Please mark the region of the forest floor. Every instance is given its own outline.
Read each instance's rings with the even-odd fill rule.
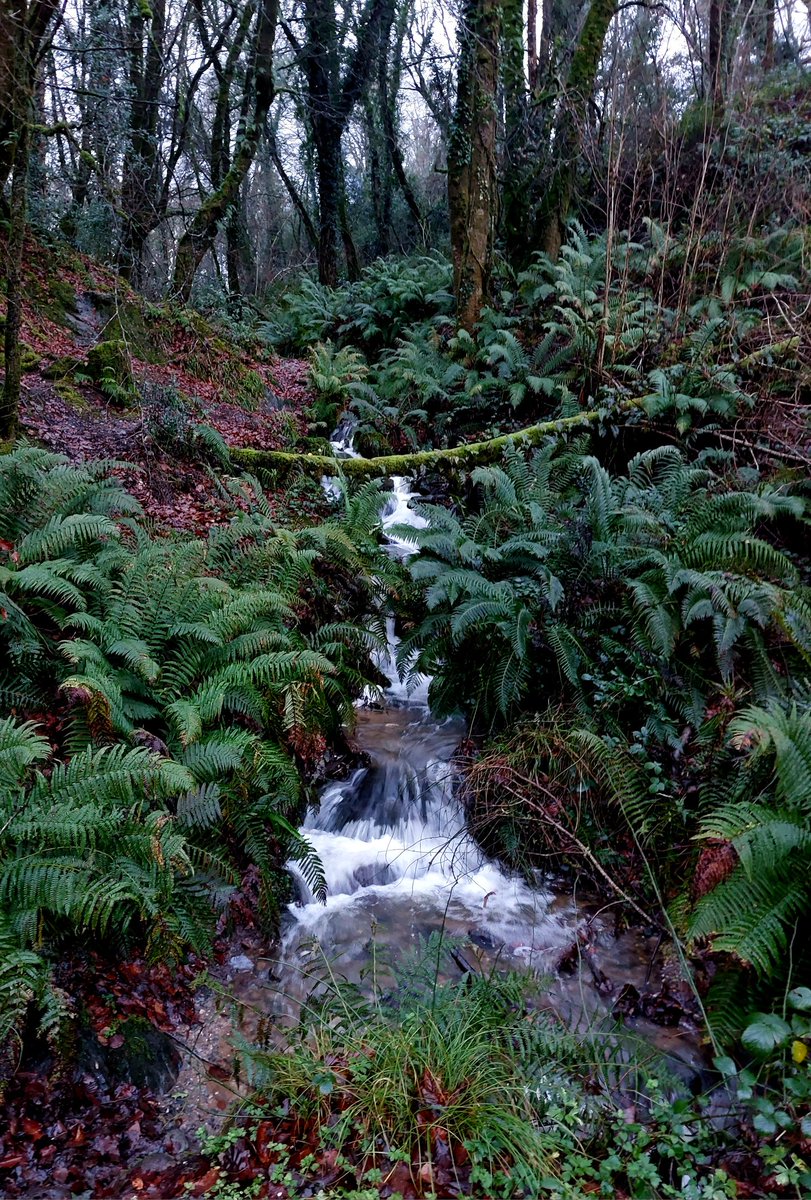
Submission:
[[[29,248],[23,325],[24,365],[20,411],[20,436],[76,462],[109,460],[156,530],[202,537],[249,506],[249,493],[227,492],[218,473],[178,436],[161,436],[167,424],[164,397],[175,397],[182,435],[199,422],[215,430],[227,445],[266,450],[288,448],[306,433],[311,399],[305,360],[276,358],[259,342],[232,340],[222,329],[193,314],[153,311],[98,264],[74,256],[57,262],[33,243]],[[5,1078],[0,1126],[0,1195],[42,1200],[73,1196],[129,1198],[182,1196],[187,1182],[193,1195],[202,1195],[213,1182],[209,1162],[198,1154],[163,1097],[193,1044],[204,1073],[213,1083],[230,1080],[232,1066],[200,1053],[200,1035],[216,1016],[194,982],[204,969],[226,984],[229,957],[244,953],[244,937],[252,937],[250,904],[246,903],[242,930],[219,940],[208,964],[192,958],[175,971],[136,956],[113,961],[87,950],[60,963],[58,981],[83,1015],[79,1045],[66,1048],[75,1065],[66,1071],[57,1070],[46,1047],[19,1071],[0,1063]],[[130,396],[112,395],[89,375],[90,352],[101,343],[124,340],[133,384]],[[305,513],[318,499],[308,495],[297,503],[295,488],[265,498],[281,520]],[[232,1097],[225,1087],[218,1107],[224,1110]],[[141,337],[127,336],[133,324]]]
[[[141,503],[146,517],[165,528],[204,536],[210,527],[227,522],[236,510],[248,504],[237,495],[225,496],[213,473],[203,461],[179,456],[170,445],[162,444],[149,425],[147,414],[138,402],[124,409],[105,398],[103,392],[93,384],[75,385],[83,405],[64,398],[52,382],[35,370],[24,376],[20,413],[22,435],[76,462],[109,459],[125,465],[114,472]],[[201,400],[198,419],[215,429],[228,445],[266,450],[287,448],[288,436],[279,419],[283,412],[299,426],[304,424],[303,412],[312,400],[306,382],[307,364],[299,360],[287,360],[262,368],[268,379],[268,397],[259,401],[252,411],[224,399],[214,399],[208,407]],[[168,369],[144,365],[144,378],[166,375],[174,386],[178,375]],[[199,395],[198,385],[206,386],[206,381],[187,376],[183,381],[191,396]]]
[[[314,398],[307,382],[308,363],[299,359],[277,359],[261,341],[247,337],[235,341],[223,328],[191,312],[149,305],[101,266],[79,256],[57,258],[58,273],[51,256],[32,243],[27,260],[27,292],[23,321],[24,361],[20,415],[21,435],[74,461],[113,460],[123,465],[116,472],[156,526],[204,536],[210,527],[227,522],[248,500],[226,492],[193,443],[183,445],[196,423],[215,429],[228,446],[265,450],[288,449],[307,433],[307,411]],[[110,387],[91,377],[93,349],[123,346],[131,378],[131,394],[121,395],[120,380],[112,379]],[[270,497],[271,508],[286,509],[286,498]]]

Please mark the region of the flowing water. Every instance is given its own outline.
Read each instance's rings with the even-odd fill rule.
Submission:
[[[486,857],[469,833],[457,794],[454,752],[466,730],[461,719],[434,720],[428,705],[428,678],[418,678],[410,689],[401,682],[396,669],[397,640],[393,618],[388,621],[388,643],[377,664],[389,683],[381,699],[367,697],[358,705],[356,739],[368,764],[323,790],[318,807],[307,815],[302,830],[320,856],[329,889],[325,904],[315,899],[294,863],[289,865],[300,893],[283,918],[281,944],[271,956],[256,938],[243,943],[248,952],[230,957],[226,973],[227,990],[239,1002],[239,1033],[253,1039],[260,1018],[268,1015],[283,1025],[294,1017],[326,960],[337,974],[357,983],[374,959],[395,960],[419,947],[421,940],[441,931],[457,946],[456,964],[474,969],[523,968],[549,977],[548,1002],[571,1024],[601,1025],[614,1037],[611,1005],[624,984],[650,993],[662,984],[658,939],[636,930],[614,935],[612,905],[601,908],[593,897],[574,895],[573,886],[553,892],[540,877],[532,884]],[[690,1078],[702,1069],[697,1032],[683,1021],[667,1028],[636,1018],[634,1030],[664,1054],[677,1073]],[[412,509],[408,481],[395,477],[382,523],[389,552],[404,558],[414,549],[408,538],[387,532],[394,526],[422,527],[426,521]],[[204,1057],[228,1062],[234,1026],[213,1014],[204,1036]],[[233,1088],[208,1081],[192,1095],[198,1121],[206,1106],[222,1109],[233,1097]],[[585,944],[588,950],[567,974],[557,970],[563,954]],[[336,452],[353,455],[351,432],[343,429],[332,442]],[[192,1087],[188,1070],[179,1083]],[[334,481],[324,480],[326,491],[333,492]]]
[[[378,664],[389,683],[381,702],[366,701],[358,710],[357,742],[370,762],[345,781],[326,786],[317,809],[308,815],[302,830],[319,854],[329,887],[325,905],[315,900],[299,874],[300,902],[290,907],[283,930],[278,975],[289,993],[301,995],[296,979],[306,979],[313,956],[326,956],[342,976],[357,981],[369,964],[373,947],[396,960],[432,933],[442,932],[461,948],[461,961],[477,968],[526,968],[550,978],[549,1001],[568,1021],[604,1022],[619,989],[628,983],[642,992],[654,990],[661,973],[654,967],[659,941],[637,930],[614,936],[612,905],[600,910],[595,899],[549,889],[540,877],[532,884],[487,857],[469,834],[458,794],[454,752],[466,730],[461,719],[434,720],[428,706],[429,679],[421,677],[407,689],[397,674],[395,620],[389,618],[387,647]],[[406,479],[395,477],[382,522],[388,552],[405,559],[415,548],[402,528],[423,528],[427,521],[410,506],[415,497]],[[672,1060],[683,1075],[695,1069],[700,1061],[695,1031],[682,1027],[665,1028],[637,1020],[637,1030]],[[567,949],[588,945],[576,970],[564,975],[557,968]],[[337,430],[333,446],[338,455],[354,455],[350,427]]]
[[[501,956],[506,963],[550,968],[573,938],[578,916],[574,904],[557,905],[549,892],[507,872],[485,856],[469,834],[455,784],[454,752],[465,730],[461,720],[435,721],[428,707],[428,678],[422,677],[409,689],[400,680],[396,665],[397,639],[392,618],[388,621],[388,645],[378,664],[389,682],[381,703],[367,700],[358,710],[357,742],[370,762],[345,781],[328,785],[316,811],[308,815],[302,830],[318,853],[328,881],[327,903],[317,902],[299,875],[302,903],[291,907],[282,940],[281,959],[292,970],[311,955],[313,938],[339,964],[342,973],[355,978],[368,961],[370,937],[394,954],[415,947],[419,939],[441,930]],[[405,479],[395,478],[382,526],[391,552],[405,558],[413,548],[407,537],[388,535],[391,526],[423,526],[426,521],[409,507],[412,497]]]

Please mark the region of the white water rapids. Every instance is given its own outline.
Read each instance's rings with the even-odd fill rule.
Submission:
[[[315,938],[342,971],[353,977],[366,960],[370,935],[393,951],[412,947],[418,938],[442,928],[498,955],[503,965],[530,965],[551,971],[564,946],[571,944],[579,918],[573,902],[552,906],[553,896],[544,889],[532,887],[485,856],[468,833],[462,808],[456,797],[453,753],[465,730],[461,720],[434,721],[428,707],[428,679],[423,677],[411,691],[400,681],[396,666],[397,639],[392,618],[388,621],[388,648],[377,664],[389,681],[383,704],[366,701],[358,710],[357,741],[371,761],[345,781],[326,786],[317,811],[308,814],[302,830],[320,856],[329,889],[325,905],[315,900],[294,863],[290,867],[298,881],[302,902],[290,906],[281,951],[281,961],[295,960]],[[395,477],[382,521],[389,551],[403,558],[414,550],[410,540],[387,533],[394,526],[424,527],[427,521],[411,508],[412,494],[406,479]],[[338,455],[354,455],[350,430],[337,430],[332,445]],[[325,479],[325,488],[331,493],[335,482]]]
[[[389,684],[381,702],[367,697],[358,707],[357,743],[369,762],[345,780],[325,786],[317,809],[309,813],[301,829],[320,856],[329,889],[325,905],[314,899],[295,864],[289,864],[301,896],[283,918],[281,943],[272,953],[259,935],[241,934],[225,967],[225,983],[234,1004],[232,1011],[211,1007],[199,1043],[209,1057],[223,1063],[234,1062],[234,1034],[250,1043],[266,1036],[268,1015],[283,1046],[285,1029],[297,1021],[301,1004],[324,976],[325,960],[336,975],[359,983],[379,951],[395,962],[431,934],[443,930],[460,948],[457,966],[530,969],[550,978],[546,1001],[569,1023],[617,1036],[611,1006],[626,982],[645,993],[663,984],[656,931],[627,930],[617,936],[612,929],[613,906],[576,894],[576,882],[554,895],[540,878],[535,887],[486,857],[470,836],[456,791],[457,775],[452,758],[466,727],[459,718],[437,723],[428,708],[428,679],[422,677],[410,693],[396,671],[397,640],[393,617],[388,621],[388,644],[378,663]],[[233,1100],[236,1083],[224,1085],[201,1071],[201,1060],[188,1056],[177,1084],[182,1123],[194,1132],[202,1120],[218,1129],[222,1110]],[[664,1028],[639,1017],[625,1028],[664,1054],[671,1068],[692,1080],[703,1060],[696,1031],[683,1022]],[[412,507],[408,481],[397,478],[383,517],[383,527],[425,524]],[[579,945],[578,934],[587,938],[589,954],[571,974],[557,972],[562,953]],[[404,558],[414,549],[408,540],[386,535],[390,552]],[[615,988],[609,996],[593,985],[592,967],[604,971]],[[337,453],[352,454],[351,432],[343,429],[332,443]]]

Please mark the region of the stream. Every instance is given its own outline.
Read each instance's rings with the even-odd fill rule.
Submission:
[[[554,891],[540,876],[532,883],[487,858],[469,833],[457,794],[454,753],[466,729],[460,717],[437,722],[428,708],[428,678],[421,678],[410,692],[399,680],[395,660],[398,642],[392,617],[388,623],[388,644],[378,663],[389,684],[381,698],[366,697],[358,704],[356,741],[369,764],[323,789],[317,809],[307,814],[302,830],[319,855],[329,888],[325,904],[315,899],[295,864],[289,864],[300,895],[283,917],[280,943],[273,954],[255,936],[244,938],[223,971],[223,989],[237,1006],[203,1002],[208,1008],[173,1094],[182,1097],[177,1123],[193,1129],[203,1121],[214,1128],[240,1088],[200,1068],[203,1062],[233,1063],[233,1032],[251,1040],[269,1016],[281,1035],[328,962],[334,974],[358,983],[373,958],[397,962],[432,934],[443,932],[458,948],[457,963],[475,970],[526,969],[549,979],[547,1003],[574,1027],[604,1028],[607,1036],[616,1037],[617,1023],[610,1010],[625,984],[648,996],[662,987],[663,973],[658,936],[636,929],[614,934],[614,908],[587,894],[577,896],[571,883]],[[702,1069],[698,1030],[682,1020],[665,1027],[635,1016],[621,1036],[643,1040],[663,1055],[674,1073],[689,1083]],[[389,552],[405,558],[413,549],[407,539],[389,534],[391,527],[426,523],[412,508],[408,480],[396,478],[381,522]],[[567,973],[557,969],[566,952],[586,942],[588,949]],[[334,449],[352,454],[351,437],[335,435]]]
[[[308,815],[302,830],[319,854],[329,886],[325,905],[315,900],[297,871],[302,904],[291,906],[280,950],[282,975],[295,975],[313,954],[313,941],[340,966],[341,973],[356,982],[369,960],[370,938],[394,960],[437,931],[471,942],[477,958],[499,959],[504,966],[522,965],[548,972],[573,938],[580,918],[573,902],[556,903],[553,894],[506,871],[485,856],[468,832],[455,785],[454,753],[466,729],[461,719],[434,720],[428,706],[428,678],[422,677],[410,691],[400,681],[396,665],[397,639],[393,618],[388,618],[388,644],[377,665],[389,682],[381,703],[369,699],[359,707],[356,741],[370,764],[355,771],[348,780],[325,787],[317,810]],[[381,523],[389,551],[404,559],[414,548],[407,540],[387,533],[393,526],[423,526],[426,521],[411,509],[408,481],[396,477]]]

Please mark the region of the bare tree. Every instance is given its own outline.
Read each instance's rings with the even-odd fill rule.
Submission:
[[[196,272],[213,243],[218,228],[236,202],[241,187],[254,160],[274,95],[273,70],[273,51],[278,15],[278,0],[260,0],[255,29],[252,53],[236,137],[234,153],[229,166],[219,183],[200,206],[180,239],[175,264],[173,287],[178,297],[185,302],[189,300]]]

